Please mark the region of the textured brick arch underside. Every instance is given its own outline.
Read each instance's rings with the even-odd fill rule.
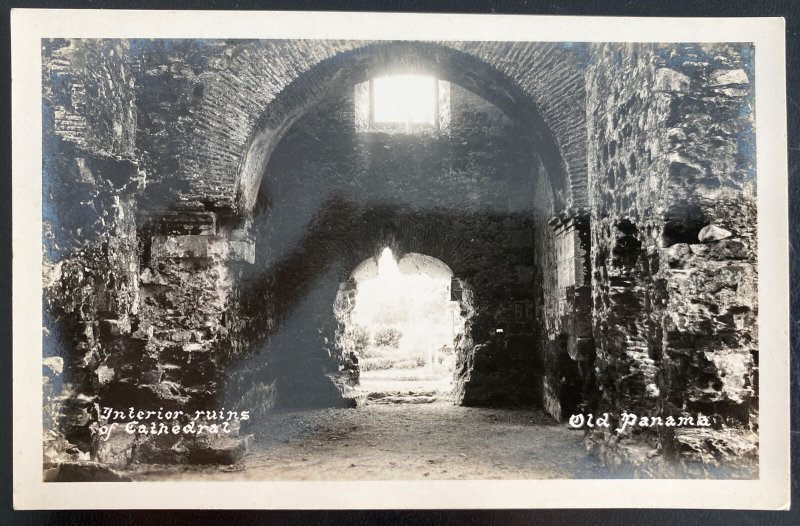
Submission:
[[[429,72],[474,92],[500,108],[528,132],[533,147],[546,164],[560,207],[583,207],[586,202],[586,150],[585,81],[580,56],[558,44],[493,42],[447,42],[280,41],[244,43],[233,56],[229,67],[205,86],[206,97],[197,114],[197,124],[184,168],[200,176],[194,178],[199,191],[223,193],[236,199],[231,204],[244,214],[251,213],[269,157],[281,138],[294,122],[328,95],[387,70]]]

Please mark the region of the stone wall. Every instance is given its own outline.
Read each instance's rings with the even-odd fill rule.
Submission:
[[[560,419],[560,401],[573,391],[559,368],[568,362],[569,337],[561,334],[562,316],[569,311],[567,289],[575,286],[574,255],[542,265],[551,249],[576,243],[569,228],[557,234],[550,226],[536,239],[530,217],[535,180],[545,180],[551,191],[541,219],[550,220],[570,199],[583,199],[582,118],[581,51],[550,45],[514,45],[505,50],[531,66],[523,69],[517,62],[497,62],[498,73],[475,56],[494,64],[495,45],[462,43],[384,46],[350,42],[315,43],[133,40],[129,41],[52,41],[46,47],[45,93],[54,125],[45,135],[60,145],[50,148],[55,158],[78,167],[53,169],[52,186],[60,189],[62,173],[76,173],[94,194],[86,202],[113,198],[95,184],[91,170],[101,170],[124,200],[125,230],[111,242],[125,245],[126,283],[116,278],[87,287],[124,294],[131,307],[92,314],[89,323],[104,327],[103,360],[92,362],[88,372],[104,381],[83,387],[88,401],[173,405],[207,404],[213,400],[222,375],[229,374],[226,397],[268,408],[278,399],[279,385],[299,404],[329,403],[343,388],[335,377],[343,364],[334,347],[328,306],[351,266],[387,242],[406,250],[438,254],[452,265],[473,295],[477,314],[464,354],[458,389],[467,403],[531,403],[541,398],[544,362],[558,387],[549,396]],[[452,85],[452,118],[445,134],[355,134],[351,81],[383,62],[453,78],[491,99],[491,103],[456,84]],[[328,96],[327,102],[293,128],[272,157],[256,208],[264,213],[253,224],[234,210],[236,168],[257,128],[287,126]],[[77,230],[90,237],[83,215],[68,222],[68,200],[61,198],[53,209],[51,237]],[[304,355],[284,354],[282,367],[254,357],[261,346],[281,348],[281,340]],[[287,385],[303,377],[310,362],[320,383],[301,396]],[[69,292],[61,289],[53,294],[54,304],[70,304]],[[552,65],[546,74],[537,74],[535,57]],[[86,160],[60,147],[78,149],[98,157]],[[311,150],[319,155],[303,164],[291,165]],[[363,227],[365,219],[379,224],[381,215],[392,219],[378,227]],[[345,63],[325,61],[335,52],[344,52]],[[114,236],[102,221],[94,235]],[[560,300],[545,306],[550,294],[538,290],[556,291]],[[536,93],[538,108],[523,93]],[[429,232],[448,232],[449,242]],[[576,175],[573,186],[565,178],[565,172]],[[66,249],[54,261],[73,255]],[[330,231],[338,223],[339,238]]]
[[[43,134],[44,140],[43,179],[43,279],[44,348],[46,388],[45,458],[55,459],[70,455],[89,450],[92,439],[89,425],[93,420],[94,396],[116,376],[110,364],[120,352],[119,342],[131,329],[131,323],[138,313],[138,243],[135,218],[137,205],[136,196],[143,186],[144,178],[134,159],[135,120],[127,48],[123,43],[105,43],[99,46],[89,43],[54,41],[45,45],[43,65]]]
[[[127,42],[51,41],[44,46],[44,123],[43,224],[45,345],[45,457],[52,461],[97,459],[120,465],[133,460],[146,439],[122,434],[104,445],[98,442],[99,409],[104,406],[185,409],[214,403],[226,333],[224,315],[229,265],[251,260],[252,244],[219,226],[215,213],[191,205],[171,203],[171,210],[152,212],[142,209],[141,199],[145,189],[147,156],[140,155],[142,144],[149,145],[146,134],[137,134],[137,116],[130,49]]]
[[[45,125],[51,127],[52,134],[96,155],[107,157],[123,157],[132,160],[135,148],[137,119],[134,103],[134,79],[131,67],[133,60],[129,42],[121,40],[65,40],[58,39],[45,42],[44,51],[46,58],[43,62],[44,96],[48,103],[45,112],[52,112]],[[127,174],[120,174],[118,179],[125,181]]]
[[[619,414],[622,410],[653,416],[707,415],[713,420],[713,428],[668,428],[621,438],[629,446],[620,448],[613,436],[594,437],[599,451],[610,457],[627,457],[645,471],[663,457],[681,459],[689,470],[712,470],[716,464],[738,460],[746,463],[755,455],[757,440],[756,366],[757,362],[756,243],[752,70],[752,47],[731,45],[598,45],[593,48],[597,63],[588,72],[589,179],[592,214],[592,288],[598,381],[602,391],[600,408]]]

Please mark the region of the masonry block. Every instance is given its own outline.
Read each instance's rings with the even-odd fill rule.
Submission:
[[[152,237],[151,252],[151,258],[154,259],[205,259],[214,257],[222,252],[222,238],[216,236],[194,235],[184,235],[172,236],[158,235]]]
[[[216,234],[217,218],[215,213],[206,211],[158,211],[141,213],[140,221],[155,235],[197,235],[212,236]]]

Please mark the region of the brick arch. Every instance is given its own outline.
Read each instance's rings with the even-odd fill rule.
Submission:
[[[398,260],[409,254],[423,254],[428,257],[442,262],[454,276],[461,278],[469,276],[470,261],[474,258],[473,249],[466,240],[453,235],[452,226],[464,216],[447,212],[406,212],[392,207],[367,209],[357,212],[353,222],[348,224],[340,239],[328,239],[330,257],[340,263],[340,279],[349,279],[352,270],[357,268],[366,259],[379,258],[384,248],[389,247]]]
[[[585,152],[574,152],[575,148],[585,148],[585,141],[580,136],[586,130],[580,127],[569,132],[578,136],[563,137],[561,142],[567,145],[568,157],[538,105],[529,83],[528,89],[493,66],[499,52],[492,55],[484,51],[485,59],[478,57],[480,49],[464,51],[442,44],[407,42],[393,42],[366,45],[339,53],[319,63],[301,75],[274,98],[259,117],[238,168],[236,196],[238,211],[248,213],[254,206],[261,179],[264,175],[270,155],[284,134],[299,117],[330,93],[335,93],[375,75],[390,71],[413,72],[428,72],[474,92],[498,107],[527,132],[533,148],[542,159],[554,182],[560,208],[584,205]],[[582,75],[576,67],[572,77],[577,82],[545,87],[551,90],[580,84]],[[582,106],[562,101],[559,111],[573,114]],[[551,120],[564,135],[568,131],[561,126],[571,120],[560,115]],[[516,75],[542,75],[536,67]],[[582,114],[571,115],[578,123],[583,118]],[[503,49],[502,54],[513,53],[512,49]],[[562,66],[566,61],[560,60],[554,63]],[[527,53],[540,48],[528,47]],[[574,57],[568,63],[576,65]],[[573,172],[578,174],[573,184]],[[572,168],[566,158],[572,160]]]
[[[262,166],[284,131],[334,83],[354,82],[378,68],[382,59],[411,68],[423,68],[474,91],[519,120],[524,120],[540,135],[538,145],[551,150],[554,164],[564,180],[558,191],[562,206],[584,206],[586,201],[586,93],[582,54],[555,43],[463,42],[393,42],[295,40],[289,41],[255,41],[215,43],[213,49],[197,51],[204,65],[198,66],[186,99],[191,101],[188,114],[177,117],[182,133],[174,150],[180,153],[179,159],[165,159],[155,166],[170,166],[169,173],[154,174],[154,179],[171,179],[170,188],[182,187],[182,198],[213,202],[215,207],[247,210]]]

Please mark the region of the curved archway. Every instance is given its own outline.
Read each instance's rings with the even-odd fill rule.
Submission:
[[[363,259],[387,246],[398,254],[421,253],[444,262],[475,287],[475,315],[464,341],[465,351],[458,376],[459,403],[476,404],[537,403],[542,369],[543,302],[536,299],[538,283],[555,280],[553,268],[543,269],[540,255],[552,250],[552,233],[547,221],[573,197],[564,160],[552,132],[529,96],[495,69],[471,55],[434,44],[397,43],[368,46],[324,62],[284,90],[261,119],[249,149],[251,165],[242,163],[239,181],[241,203],[247,210],[257,189],[268,189],[272,207],[254,215],[250,234],[255,237],[257,267],[247,286],[263,296],[261,304],[274,313],[252,324],[262,328],[252,348],[269,348],[278,398],[332,404],[335,397],[324,378],[331,378],[348,395],[340,373],[348,370],[351,385],[359,379],[353,360],[337,345],[336,326],[330,303],[346,283],[352,268],[369,269]],[[342,127],[352,109],[355,83],[385,71],[436,72],[435,76],[468,84],[473,89],[459,89],[482,101],[483,114],[501,115],[505,126],[493,129],[494,136],[529,137],[526,143],[482,141],[453,143],[455,137],[408,137],[407,145],[416,140],[424,156],[388,157],[373,153],[391,151],[394,145],[377,142],[372,132],[356,136],[358,130]],[[499,170],[490,178],[473,166],[461,171],[440,168],[462,153],[469,158],[471,151],[507,153],[506,159],[526,159],[523,169]],[[409,185],[386,179],[392,165],[407,176],[411,166],[431,162],[409,179],[420,184],[426,206],[408,206],[421,192],[409,192]],[[537,216],[532,214],[534,181],[546,182],[549,200]],[[490,170],[506,161],[490,153],[483,165]],[[321,370],[319,386],[310,388],[308,379],[312,371]],[[378,172],[350,162],[354,158],[379,167]],[[542,236],[534,248],[534,223],[538,223]],[[471,128],[475,136],[486,133],[482,123]],[[441,196],[447,196],[444,207],[431,205]],[[371,191],[354,191],[364,182]],[[297,160],[311,159],[309,170]],[[319,127],[320,118],[336,125]],[[449,158],[438,155],[444,151],[458,154]],[[475,199],[466,189],[471,183]]]
[[[413,252],[398,257],[386,246],[378,256],[366,259],[355,268],[348,280],[340,285],[333,307],[339,325],[336,338],[337,345],[348,360],[352,383],[357,384],[373,398],[416,396],[432,397],[451,394],[458,353],[469,343],[470,319],[474,313],[470,296],[462,293],[468,287],[454,276],[449,266],[437,258]]]
[[[468,89],[499,108],[525,129],[534,149],[538,152],[552,180],[558,210],[585,206],[586,177],[584,124],[582,90],[583,77],[574,59],[561,60],[559,73],[547,70],[549,54],[564,54],[569,52],[551,47],[529,46],[518,52],[530,55],[528,71],[503,71],[503,66],[483,57],[480,49],[457,49],[458,43],[391,42],[365,45],[341,52],[316,64],[300,75],[271,101],[260,115],[252,130],[237,169],[236,188],[236,204],[240,213],[248,215],[252,212],[271,154],[286,132],[299,118],[328,94],[386,72],[425,72]],[[546,100],[558,92],[563,98],[551,104]],[[564,71],[564,66],[573,65],[574,71]]]

